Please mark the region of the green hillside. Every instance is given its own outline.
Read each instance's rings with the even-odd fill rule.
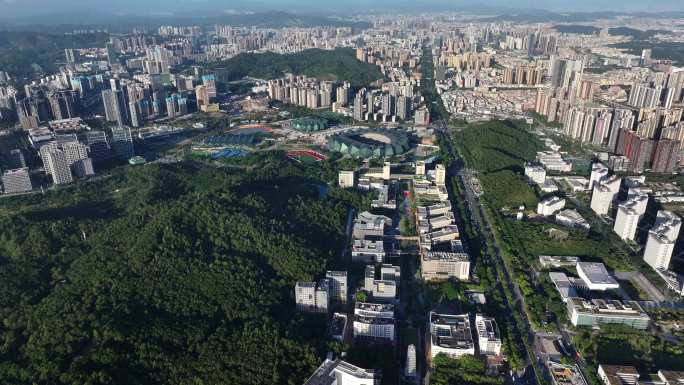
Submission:
[[[304,75],[333,80],[348,81],[355,87],[363,87],[376,80],[381,79],[382,75],[377,66],[359,61],[356,58],[354,50],[350,48],[338,48],[334,50],[309,49],[298,53],[290,54],[262,53],[256,54],[252,53],[240,54],[228,60],[210,64],[208,68],[224,74],[228,80],[237,80],[247,76],[265,79],[269,79],[281,77],[286,73],[293,73],[299,75]]]

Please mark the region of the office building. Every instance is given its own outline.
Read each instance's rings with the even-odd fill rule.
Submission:
[[[111,157],[111,153],[108,139],[106,134],[104,131],[96,130],[91,130],[85,133],[85,140],[87,145],[89,149],[89,154],[91,158],[95,161],[99,161],[108,159]]]
[[[76,162],[80,160],[88,158],[88,147],[80,142],[74,141],[70,141],[61,143],[61,148],[64,152],[67,159],[67,163],[71,166]]]
[[[676,385],[684,383],[684,371],[678,371],[659,369],[657,373],[640,374],[635,367],[631,366],[615,365],[609,365],[599,364],[598,370],[598,374],[604,385]]]
[[[427,281],[438,280],[446,280],[453,278],[464,281],[469,280],[470,260],[468,254],[461,252],[428,251],[423,253],[421,259],[421,271],[423,279]]]
[[[317,284],[314,282],[297,282],[295,285],[295,300],[298,311],[309,312],[327,313],[329,306],[329,302],[330,298],[329,293],[330,280],[324,279]]]
[[[354,188],[355,186],[355,172],[353,171],[344,171],[344,170],[339,172],[339,176],[338,181],[339,187],[344,188]]]
[[[353,332],[355,338],[363,338],[391,342],[395,341],[395,327],[394,304],[388,304],[356,302],[354,312]]]
[[[327,358],[307,380],[303,385],[380,385],[382,374],[381,370],[373,370],[363,369],[340,359],[332,360]]]
[[[661,210],[657,214],[655,223],[653,227],[649,232],[644,252],[644,261],[650,266],[655,269],[668,269],[674,248],[680,232],[681,226],[681,218],[677,215],[670,211]]]
[[[576,297],[572,297],[567,300],[568,313],[571,323],[575,326],[586,326],[593,327],[602,324],[620,324],[643,330],[647,329],[650,322],[650,318],[644,311],[638,303],[634,301],[626,301],[595,299],[589,300]]]
[[[477,314],[475,320],[475,324],[478,336],[479,353],[483,355],[491,355],[498,356],[501,352],[501,336],[496,322],[494,318],[486,317],[480,314]]]
[[[565,199],[556,196],[552,196],[543,200],[538,203],[537,214],[544,216],[550,216],[561,210],[565,207]]]
[[[347,271],[326,271],[326,278],[328,279],[330,286],[329,290],[330,298],[331,299],[343,304],[347,303],[348,292],[347,285]]]
[[[130,128],[123,126],[118,127],[113,127],[111,130],[112,134],[112,138],[111,147],[114,153],[119,159],[127,160],[135,155],[134,150],[133,141]]]
[[[81,177],[90,176],[95,174],[93,166],[92,159],[90,158],[85,158],[76,161],[72,164],[72,168],[73,172],[77,177]]]
[[[525,166],[525,174],[530,180],[536,184],[541,185],[545,183],[546,177],[546,171],[542,165],[534,163],[527,163]]]
[[[451,314],[440,314],[433,311],[429,313],[430,351],[430,358],[434,359],[438,354],[442,353],[452,358],[458,358],[464,355],[475,355],[475,348],[468,314],[455,315]]]
[[[27,192],[32,190],[32,186],[29,174],[28,168],[22,168],[7,170],[2,174],[2,183],[4,191],[7,194],[19,193],[23,192]]]
[[[53,148],[48,150],[47,150],[43,158],[44,165],[47,173],[52,176],[53,183],[57,185],[62,184],[67,184],[73,182],[70,165],[68,162],[65,152],[57,148]]]
[[[579,276],[584,282],[589,290],[604,291],[619,288],[619,284],[608,272],[604,264],[591,262],[578,262],[576,265],[576,269]]]
[[[400,277],[400,266],[395,266],[388,264],[383,264],[381,267],[381,279],[384,280],[395,281],[399,285]]]

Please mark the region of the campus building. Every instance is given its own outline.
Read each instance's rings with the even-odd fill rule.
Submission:
[[[620,324],[643,330],[648,328],[650,322],[650,318],[644,311],[638,303],[634,301],[626,301],[595,299],[589,301],[582,298],[574,297],[567,299],[567,306],[569,315],[571,322],[574,326],[588,326],[592,327],[601,324]]]
[[[452,358],[456,358],[466,355],[475,355],[475,348],[468,314],[455,315],[451,314],[440,314],[434,311],[429,313],[430,349],[430,356],[432,359],[442,352]]]

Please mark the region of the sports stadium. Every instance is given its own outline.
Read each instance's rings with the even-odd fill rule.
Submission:
[[[409,138],[405,132],[396,130],[378,129],[362,129],[357,131],[331,136],[328,140],[328,147],[332,150],[354,157],[361,157],[365,158],[378,157],[388,157],[405,153],[410,149]]]
[[[292,128],[299,131],[306,132],[314,132],[324,130],[328,128],[328,123],[326,119],[311,117],[306,117],[302,118],[297,118],[292,121]]]

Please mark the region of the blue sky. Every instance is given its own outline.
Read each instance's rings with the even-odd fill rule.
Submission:
[[[0,0],[0,15],[8,17],[56,13],[72,13],[102,12],[123,14],[137,12],[148,14],[165,14],[188,10],[211,10],[223,12],[254,10],[290,10],[320,12],[348,12],[352,10],[362,11],[369,8],[378,9],[422,9],[429,10],[434,7],[442,9],[453,6],[467,6],[471,5],[484,6],[504,6],[514,8],[541,8],[557,11],[595,11],[599,10],[622,11],[654,11],[673,10],[684,11],[684,0],[546,0],[542,2],[535,0],[501,0],[479,1],[449,0],[348,0],[342,1],[334,0],[232,0],[228,1],[214,0]]]

